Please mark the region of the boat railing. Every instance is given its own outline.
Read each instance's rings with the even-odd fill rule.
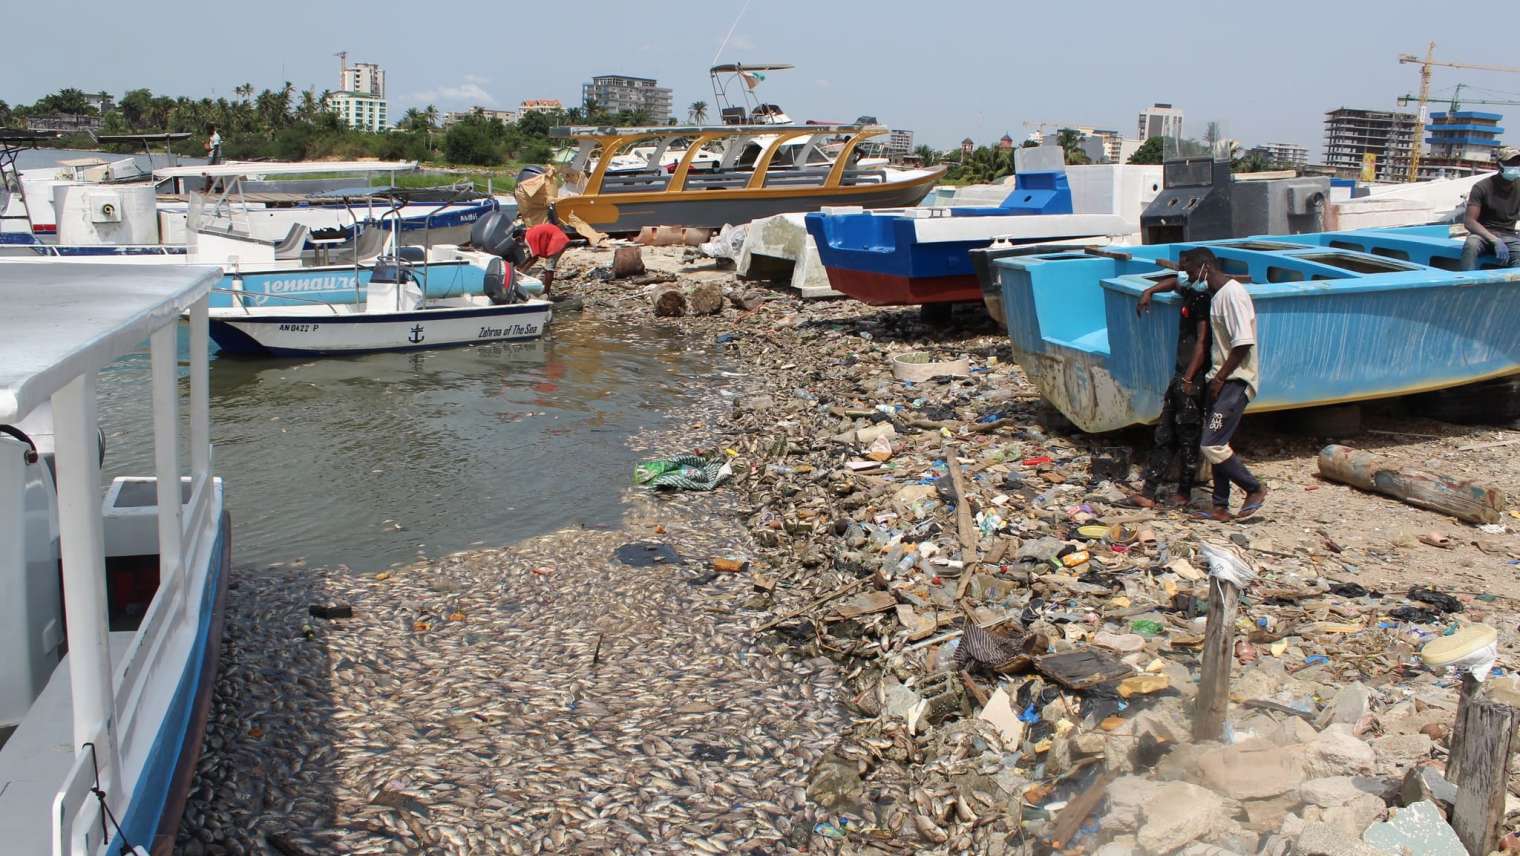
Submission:
[[[171,636],[189,610],[189,569],[207,561],[214,544],[212,452],[210,445],[208,295],[204,292],[189,305],[189,502],[183,505],[179,448],[180,402],[177,315],[167,314],[149,336],[159,562],[159,586],[120,663],[112,669],[107,614],[104,526],[101,512],[97,398],[98,365],[87,368],[53,394],[60,545],[72,700],[74,761],[52,804],[54,856],[96,856],[110,834],[102,820],[102,799],[119,818],[128,801],[121,760],[130,751],[141,757],[157,737],[160,721],[142,715],[147,679],[160,663]]]

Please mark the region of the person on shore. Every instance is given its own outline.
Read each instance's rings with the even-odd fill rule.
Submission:
[[[1203,280],[1182,281],[1185,274],[1164,277],[1141,294],[1137,308],[1137,316],[1149,311],[1154,294],[1176,291],[1181,294],[1179,329],[1174,373],[1163,399],[1162,411],[1154,432],[1154,444],[1145,470],[1141,489],[1128,497],[1129,504],[1143,508],[1154,508],[1158,504],[1157,493],[1173,463],[1180,459],[1180,472],[1176,492],[1166,501],[1169,505],[1184,507],[1189,503],[1201,463],[1201,444],[1204,404],[1200,374],[1206,366],[1210,343],[1209,312],[1211,293]]]
[[[1212,368],[1208,376],[1207,399],[1208,404],[1201,443],[1202,456],[1212,464],[1214,476],[1213,508],[1208,512],[1199,512],[1200,516],[1223,522],[1252,516],[1263,506],[1267,493],[1265,486],[1251,474],[1230,445],[1248,402],[1258,393],[1259,363],[1256,316],[1252,300],[1244,285],[1221,271],[1216,257],[1208,248],[1195,248],[1181,253],[1180,260],[1187,281],[1205,282],[1212,296],[1209,313],[1211,333]],[[1232,518],[1228,507],[1232,484],[1240,487],[1246,494],[1240,512]]]
[[[211,123],[208,127],[208,137],[204,147],[207,155],[207,165],[216,165],[222,163],[222,139],[215,125]],[[214,192],[217,181],[213,178],[207,177],[205,187],[207,193]]]
[[[544,298],[552,301],[551,290],[559,259],[569,245],[569,239],[560,227],[552,223],[543,223],[527,229],[522,240],[529,255],[520,267],[526,271],[541,259],[544,269],[541,278],[544,288]]]
[[[1463,244],[1460,268],[1464,271],[1477,270],[1479,255],[1486,250],[1492,251],[1500,267],[1520,267],[1520,234],[1515,229],[1520,216],[1520,147],[1499,146],[1494,153],[1500,169],[1498,173],[1474,183],[1468,197],[1464,225],[1470,234]]]

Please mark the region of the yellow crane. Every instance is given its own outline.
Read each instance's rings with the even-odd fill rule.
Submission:
[[[1416,117],[1408,177],[1410,182],[1418,180],[1418,170],[1420,164],[1426,111],[1429,95],[1432,66],[1513,73],[1520,73],[1520,67],[1512,67],[1487,64],[1479,64],[1448,62],[1434,60],[1435,41],[1431,41],[1428,45],[1426,54],[1423,59],[1414,54],[1401,54],[1398,61],[1402,64],[1420,64],[1421,82],[1418,101],[1419,107]]]

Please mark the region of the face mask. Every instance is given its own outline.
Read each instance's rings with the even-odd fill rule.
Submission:
[[[1504,166],[1500,174],[1504,180],[1512,182],[1516,181],[1520,181],[1520,166]]]
[[[1206,290],[1208,286],[1206,273],[1201,270],[1199,279],[1195,280],[1184,270],[1179,270],[1177,274],[1178,288],[1199,292]]]

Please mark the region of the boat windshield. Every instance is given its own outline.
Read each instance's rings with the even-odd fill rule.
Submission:
[[[1362,274],[1372,274],[1418,270],[1420,267],[1383,258],[1374,258],[1369,256],[1330,252],[1301,254],[1297,258]]]

